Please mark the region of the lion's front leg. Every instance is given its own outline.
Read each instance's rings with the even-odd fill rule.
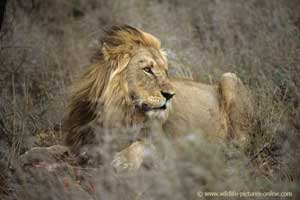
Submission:
[[[111,164],[117,171],[128,170],[133,170],[138,169],[141,165],[143,161],[145,148],[145,142],[141,141],[138,141],[134,142],[128,147],[119,152],[115,155],[113,160]]]

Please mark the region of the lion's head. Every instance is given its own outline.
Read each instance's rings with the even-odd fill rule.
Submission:
[[[82,141],[91,130],[90,122],[100,119],[102,126],[114,126],[118,124],[126,125],[131,125],[137,122],[143,122],[150,118],[158,118],[165,121],[170,107],[170,102],[174,94],[173,88],[168,77],[168,69],[167,60],[160,46],[159,40],[153,36],[127,25],[122,26],[115,26],[105,32],[105,36],[101,39],[102,45],[101,50],[97,52],[95,59],[95,63],[91,65],[87,71],[77,83],[74,88],[73,95],[69,107],[69,111],[65,123],[65,127],[68,134],[66,138],[67,143],[72,145]]]

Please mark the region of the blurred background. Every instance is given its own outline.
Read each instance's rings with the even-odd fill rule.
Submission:
[[[62,117],[68,100],[69,87],[90,62],[93,53],[100,46],[99,41],[104,29],[116,24],[129,24],[152,34],[160,39],[168,57],[171,76],[187,77],[206,83],[217,83],[223,72],[235,72],[252,91],[255,101],[255,117],[249,120],[249,133],[251,140],[244,151],[225,146],[225,150],[216,146],[207,147],[208,144],[184,145],[183,156],[154,171],[149,170],[141,174],[129,175],[131,181],[107,178],[105,184],[99,180],[99,195],[104,195],[104,199],[144,199],[197,199],[196,193],[200,190],[281,190],[299,192],[296,187],[300,180],[299,158],[300,154],[300,78],[300,2],[296,0],[250,0],[246,1],[230,0],[109,0],[8,0],[0,35],[0,195],[7,198],[13,192],[10,182],[11,173],[9,169],[18,156],[37,144],[36,135],[45,130],[54,132],[60,129]],[[56,135],[52,140],[60,140]],[[246,163],[251,162],[251,167]]]

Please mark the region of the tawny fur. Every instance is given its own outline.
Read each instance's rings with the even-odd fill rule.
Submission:
[[[208,85],[185,79],[169,78],[167,71],[167,60],[160,46],[159,40],[151,35],[129,26],[124,26],[117,26],[107,31],[102,40],[102,47],[96,55],[95,63],[90,66],[80,80],[75,84],[64,126],[66,134],[66,144],[77,147],[89,143],[93,140],[94,127],[100,127],[109,128],[114,127],[131,126],[137,124],[145,124],[149,121],[159,121],[164,132],[172,136],[185,134],[198,133],[212,140],[232,138],[232,135],[239,140],[242,145],[246,142],[247,137],[243,120],[247,121],[248,114],[251,113],[251,99],[248,91],[237,76],[232,73],[226,73],[222,76],[219,85]],[[133,144],[116,155],[113,164],[119,166],[132,166],[132,168],[138,168],[142,161],[143,149],[143,142],[134,142]],[[166,103],[164,92],[175,97]],[[163,101],[166,105],[164,109],[159,109]],[[151,73],[147,71],[147,66],[151,67]],[[147,104],[146,109],[143,105]]]
[[[141,46],[161,52],[159,40],[151,35],[129,26],[125,25],[121,26],[115,26],[106,32],[101,41],[102,45],[102,49],[98,51],[94,57],[94,64],[91,65],[79,80],[79,81],[74,84],[67,113],[64,124],[64,130],[67,134],[65,138],[66,144],[73,146],[79,146],[89,142],[92,139],[93,129],[97,124],[99,122],[98,117],[103,118],[103,119],[112,117],[112,110],[120,111],[120,118],[128,123],[131,123],[134,110],[133,106],[129,102],[126,84],[124,84],[124,76],[122,72],[128,63],[128,60],[136,51]],[[163,58],[166,59],[162,54]],[[106,123],[102,121],[101,123]]]

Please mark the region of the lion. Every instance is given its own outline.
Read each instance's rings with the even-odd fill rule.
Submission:
[[[161,46],[160,40],[150,34],[128,25],[114,26],[106,31],[101,41],[102,46],[95,56],[95,60],[75,85],[64,124],[64,128],[66,133],[65,142],[74,149],[93,141],[93,123],[106,129],[128,127],[140,125],[144,128],[142,131],[148,130],[152,123],[158,123],[163,132],[173,137],[193,132],[205,135],[212,139],[217,138],[224,140],[235,137],[242,145],[246,142],[248,137],[241,119],[246,119],[251,108],[250,94],[239,78],[233,73],[227,73],[223,74],[219,83],[215,85],[208,85],[187,79],[169,77],[167,57]],[[143,161],[145,142],[142,138],[134,141],[126,148],[115,155],[112,165],[117,168],[138,169]]]

